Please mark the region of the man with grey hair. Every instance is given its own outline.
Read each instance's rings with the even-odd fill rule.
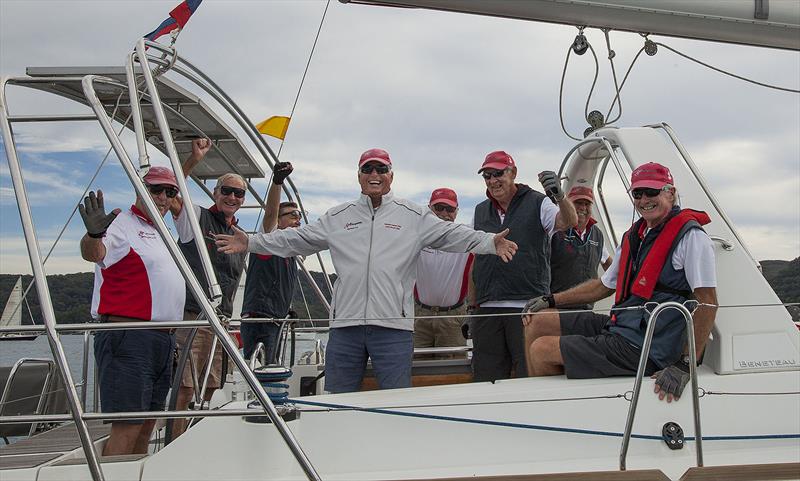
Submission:
[[[237,224],[235,214],[243,204],[246,191],[246,181],[237,173],[226,173],[218,178],[213,191],[214,204],[209,208],[192,205],[204,236],[203,242],[209,254],[214,271],[222,292],[222,300],[219,308],[222,314],[228,317],[232,315],[233,301],[245,263],[245,254],[225,255],[218,252],[212,237],[217,234],[232,234]],[[194,378],[200,387],[211,355],[214,334],[208,327],[197,330],[191,346],[191,362],[187,362],[182,374],[181,386],[178,395],[176,409],[185,411],[193,394]],[[172,211],[179,237],[179,246],[200,283],[207,290],[208,284],[201,262],[193,232],[181,198],[177,197],[174,201]],[[210,401],[214,392],[223,383],[222,362],[223,350],[220,345],[214,350],[211,368],[203,401]],[[183,164],[183,174],[188,177],[211,147],[210,139],[195,139],[192,143],[192,154]],[[202,310],[191,292],[187,292],[183,319],[198,319]],[[179,353],[187,343],[191,329],[179,329],[176,336]],[[187,420],[179,419],[174,422],[173,436],[179,436],[185,429]]]

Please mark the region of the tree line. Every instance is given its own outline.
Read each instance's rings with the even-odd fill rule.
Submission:
[[[90,272],[48,276],[48,282],[57,322],[67,324],[90,322],[90,310],[94,275]],[[774,260],[761,261],[763,274],[783,303],[800,303],[800,256],[792,261]],[[302,274],[298,276],[299,288],[295,289],[293,308],[301,319],[316,318],[328,318],[327,310],[318,299],[306,278]],[[41,311],[35,285],[27,297],[28,305],[23,304],[22,308],[23,324],[31,324],[31,315],[41,324]],[[19,275],[0,274],[0,305],[4,305]],[[310,272],[324,294],[329,299],[330,295],[324,282],[324,274],[317,272]],[[796,306],[787,307],[794,321],[800,321],[800,309]],[[32,281],[32,275],[22,275],[23,292]],[[331,283],[335,282],[335,274],[331,274]]]

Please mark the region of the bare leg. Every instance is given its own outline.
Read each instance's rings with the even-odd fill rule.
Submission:
[[[140,426],[141,428],[139,433],[136,439],[133,454],[147,454],[148,452],[149,443],[153,429],[155,425],[155,419],[148,419]]]
[[[180,386],[176,402],[176,410],[187,410],[190,401],[193,397],[193,388],[184,386]],[[181,435],[186,430],[188,423],[188,419],[184,418],[179,418],[172,420],[173,424],[172,435],[174,439]]]
[[[103,456],[133,454],[142,425],[119,422],[112,422],[110,436],[106,442],[103,451]]]
[[[560,350],[560,336],[543,336],[534,341],[529,350],[529,358],[533,368],[533,376],[539,376],[556,375],[563,374],[563,360]]]
[[[532,346],[535,341],[541,337],[546,336],[561,336],[560,316],[557,310],[545,310],[528,316],[523,317],[526,360],[529,376],[536,375],[533,353]]]

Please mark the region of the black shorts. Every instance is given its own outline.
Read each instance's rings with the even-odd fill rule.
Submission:
[[[609,316],[590,312],[581,312],[577,313],[564,313],[560,315],[561,336],[560,341],[560,349],[564,364],[566,377],[581,379],[620,376],[634,376],[638,368],[641,350],[623,337],[608,330]],[[645,376],[656,372],[657,366],[649,358],[645,370]]]
[[[164,409],[172,377],[172,364],[175,341],[174,335],[158,330],[110,330],[95,333],[94,347],[99,383],[101,409],[102,413],[121,412],[159,411]],[[142,424],[144,419],[112,421],[133,424]]]

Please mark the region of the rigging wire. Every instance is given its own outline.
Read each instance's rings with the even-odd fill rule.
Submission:
[[[608,53],[608,57],[610,64],[616,92],[615,97],[605,117],[605,124],[607,125],[617,121],[622,116],[622,102],[620,96],[621,87],[618,82],[614,61],[615,53],[610,44],[610,40],[609,29],[602,29],[604,34]],[[609,119],[615,103],[617,103],[618,99],[618,112],[616,117],[612,120],[607,120]]]
[[[763,87],[792,93],[800,93],[800,90],[777,86],[753,80],[711,65],[681,52],[676,49],[664,44],[660,42],[655,42],[656,45],[663,47],[682,57],[708,68],[728,76]]]
[[[289,116],[290,122],[294,117],[294,113],[299,100],[310,65],[312,59],[316,48],[327,13],[330,4],[330,0],[327,0],[326,5],[317,30],[301,79]],[[285,139],[281,139],[276,157],[279,161],[283,146],[285,143]],[[267,197],[271,182],[267,182],[267,193],[265,193],[265,198]],[[257,226],[262,213],[260,210],[256,223]],[[272,180],[272,174],[269,179]]]
[[[571,54],[573,50],[572,45],[569,45],[562,74],[559,92],[559,115],[562,131],[570,138],[576,141],[581,141],[582,139],[575,137],[568,132],[564,124],[563,109],[563,100],[564,82]],[[595,63],[595,73],[587,100],[585,106],[585,118],[588,118],[588,108],[591,97],[596,84],[599,73],[599,64],[594,50],[589,43],[587,44],[593,55]]]

